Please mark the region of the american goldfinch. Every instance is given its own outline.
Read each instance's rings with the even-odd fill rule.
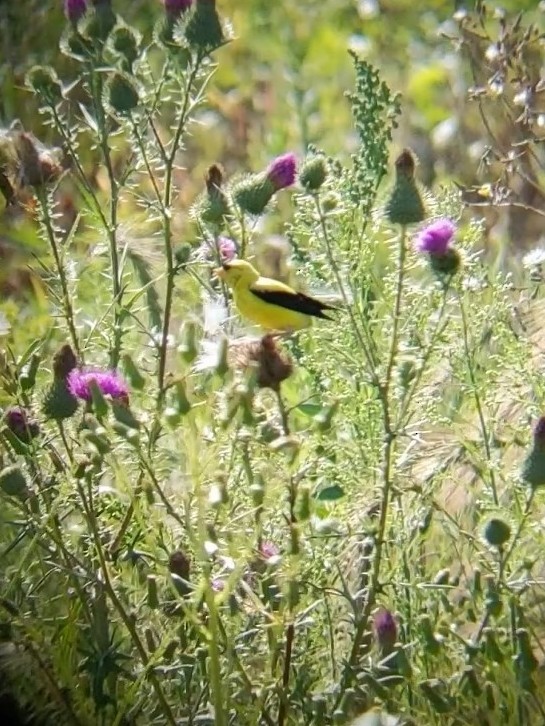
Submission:
[[[252,265],[244,260],[236,259],[225,263],[214,271],[217,277],[223,280],[232,291],[235,304],[241,315],[269,330],[282,331],[294,331],[309,327],[313,317],[329,319],[323,310],[332,310],[336,308],[294,290],[276,279],[261,277]]]

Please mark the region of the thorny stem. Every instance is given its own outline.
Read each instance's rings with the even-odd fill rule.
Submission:
[[[288,603],[287,616],[290,620],[286,627],[284,658],[282,677],[282,692],[280,697],[280,701],[278,715],[278,726],[284,726],[285,721],[288,714],[289,702],[289,687],[291,664],[294,639],[294,625],[291,610],[292,607],[290,594],[290,602]],[[288,493],[289,503],[289,523],[292,542],[297,534],[294,529],[297,525],[295,513],[295,506],[297,491],[297,484],[293,475],[291,475],[289,481]],[[288,418],[288,414],[280,389],[277,393],[278,404],[281,417],[284,434],[288,436],[290,432]]]
[[[112,275],[113,309],[113,341],[110,353],[110,364],[113,369],[117,368],[121,352],[122,329],[121,324],[123,296],[123,291],[117,241],[117,229],[118,187],[114,172],[108,141],[108,136],[104,125],[102,124],[100,145],[102,150],[110,186],[110,217],[107,228]]]
[[[520,536],[531,511],[536,490],[532,488],[528,496],[525,508],[515,534],[512,539],[509,549],[505,553],[500,562],[496,584],[499,586],[503,579],[507,565],[519,541]],[[490,613],[487,609],[472,640],[473,645],[478,644],[486,627],[490,619]]]
[[[122,329],[121,322],[123,314],[122,308],[123,302],[123,290],[117,238],[119,189],[114,170],[109,142],[109,131],[107,119],[102,102],[102,78],[92,65],[88,69],[89,76],[88,81],[99,133],[98,144],[102,154],[107,173],[109,184],[109,219],[103,214],[101,215],[108,239],[112,280],[113,308],[113,338],[110,348],[110,366],[115,369],[118,365],[121,353]],[[99,66],[102,61],[102,52],[97,60]]]
[[[459,291],[457,291],[461,315],[462,329],[464,348],[468,371],[470,379],[481,430],[482,437],[489,471],[490,487],[494,503],[497,506],[499,502],[490,444],[490,436],[485,419],[481,400],[477,385],[472,356],[469,345],[469,336],[468,323],[464,303]]]
[[[80,480],[77,480],[78,491],[93,538],[98,559],[104,587],[114,607],[118,613],[126,628],[138,653],[156,694],[160,706],[167,723],[172,726],[176,726],[176,720],[166,698],[157,675],[150,666],[150,659],[137,631],[135,624],[119,599],[112,584],[101,540],[100,533],[95,513],[84,491]],[[87,477],[87,482],[90,489],[93,485],[91,479]]]
[[[392,373],[398,349],[398,331],[399,327],[405,269],[406,247],[406,227],[404,224],[401,228],[398,253],[398,274],[396,290],[390,352],[385,375],[384,388],[385,395],[387,398],[392,377]]]
[[[342,297],[345,308],[348,313],[354,332],[359,344],[360,348],[367,360],[368,370],[374,384],[378,387],[379,383],[372,351],[372,342],[368,331],[364,328],[368,340],[364,341],[363,337],[355,317],[334,257],[325,215],[324,215],[320,200],[319,195],[313,195],[316,209],[319,218],[322,235],[325,245],[329,264],[334,273],[337,285]]]
[[[380,576],[382,557],[393,479],[392,473],[396,434],[392,427],[391,411],[389,393],[395,359],[398,348],[399,326],[405,269],[406,247],[405,241],[406,229],[404,225],[400,230],[396,295],[389,357],[384,382],[380,384],[379,394],[383,412],[384,442],[383,446],[381,475],[382,483],[380,513],[375,540],[374,553],[366,599],[362,612],[355,629],[351,650],[343,671],[339,693],[334,706],[337,708],[346,690],[354,678],[357,665],[361,655],[360,651],[363,640],[368,630],[370,617],[380,585]]]
[[[410,404],[424,374],[429,360],[435,349],[436,342],[439,336],[447,326],[448,320],[443,322],[443,317],[446,306],[448,287],[443,288],[443,296],[440,308],[437,314],[437,322],[429,338],[428,345],[421,359],[419,367],[409,389],[406,394],[400,411],[398,415],[396,428],[403,428],[405,418]]]
[[[187,79],[184,91],[184,98],[171,148],[166,165],[165,180],[162,203],[164,224],[163,235],[166,260],[166,288],[164,308],[163,326],[161,336],[157,381],[158,387],[157,408],[160,409],[164,399],[164,382],[166,370],[167,350],[167,344],[173,300],[175,267],[171,231],[171,212],[173,189],[173,180],[174,164],[181,137],[185,127],[191,103],[191,90],[200,69],[202,57],[199,53],[194,61]]]
[[[65,272],[59,249],[55,232],[50,214],[48,203],[48,194],[44,187],[40,187],[37,194],[42,213],[42,218],[46,231],[55,262],[55,264],[61,287],[62,301],[64,310],[64,314],[68,327],[72,344],[77,355],[81,358],[81,352],[75,325],[74,317],[74,313],[71,301]]]

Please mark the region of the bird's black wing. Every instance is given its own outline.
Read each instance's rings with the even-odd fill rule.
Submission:
[[[334,307],[301,293],[295,293],[281,291],[265,290],[250,288],[251,292],[257,297],[263,301],[272,304],[291,310],[312,316],[325,319],[331,319],[324,312],[324,310],[334,310]]]

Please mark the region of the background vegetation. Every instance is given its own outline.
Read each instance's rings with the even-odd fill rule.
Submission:
[[[0,5],[3,50],[0,153],[3,196],[0,244],[0,462],[1,660],[4,685],[35,723],[124,724],[543,723],[543,432],[535,425],[543,412],[541,321],[544,195],[543,7],[517,2],[461,8],[438,0],[422,7],[404,0],[217,3],[202,0],[170,26],[161,3],[133,2],[127,8],[99,1],[72,27],[60,6],[33,1]],[[240,319],[213,273],[227,236],[266,273],[336,302],[336,321],[272,343]],[[296,152],[300,176],[294,188],[277,193],[262,215],[250,216],[234,202],[236,185],[286,151]],[[96,390],[77,407],[65,387],[66,372],[76,366],[118,371],[128,383],[128,400]],[[455,221],[454,266],[447,269],[413,244],[420,229],[441,216]],[[419,191],[396,161],[407,145],[418,154]],[[317,158],[327,175],[322,184],[306,183],[304,173]],[[210,184],[210,167],[222,162],[221,184]],[[415,194],[423,199],[424,213],[414,213]]]

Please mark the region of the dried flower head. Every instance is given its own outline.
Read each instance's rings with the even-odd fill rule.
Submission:
[[[242,369],[255,368],[257,385],[262,388],[270,388],[278,392],[281,383],[293,373],[293,365],[290,359],[278,346],[274,335],[268,334],[258,340],[246,340],[230,347],[229,356],[234,365]]]
[[[168,566],[170,573],[184,580],[188,581],[190,576],[191,562],[190,558],[181,550],[178,550],[171,553]]]
[[[456,225],[450,220],[445,218],[441,218],[428,225],[419,232],[415,238],[415,246],[418,251],[427,253],[431,255],[445,255],[450,246],[456,231]]]
[[[17,406],[12,406],[5,411],[4,416],[5,423],[8,429],[24,443],[28,443],[39,435],[40,431],[39,425],[35,419],[31,418],[29,412],[25,408]]]
[[[76,367],[77,363],[76,357],[70,345],[65,343],[56,353],[53,360],[53,370],[55,379],[64,380],[72,370]]]
[[[266,170],[267,179],[272,183],[275,191],[291,186],[295,180],[297,162],[294,153],[287,153],[274,159]]]
[[[220,223],[229,212],[229,201],[222,187],[224,176],[223,168],[218,164],[213,164],[208,169],[205,178],[206,192],[200,200],[197,206],[197,211],[203,221],[213,223]]]
[[[87,8],[86,0],[65,0],[64,5],[64,10],[65,16],[69,22],[75,25],[79,20],[85,13]]]
[[[117,372],[113,371],[87,370],[73,369],[69,374],[67,378],[67,384],[69,392],[74,396],[83,400],[88,401],[92,400],[91,386],[91,382],[94,382],[103,394],[109,396],[113,399],[118,399],[125,403],[128,402],[128,388],[125,382]]]

